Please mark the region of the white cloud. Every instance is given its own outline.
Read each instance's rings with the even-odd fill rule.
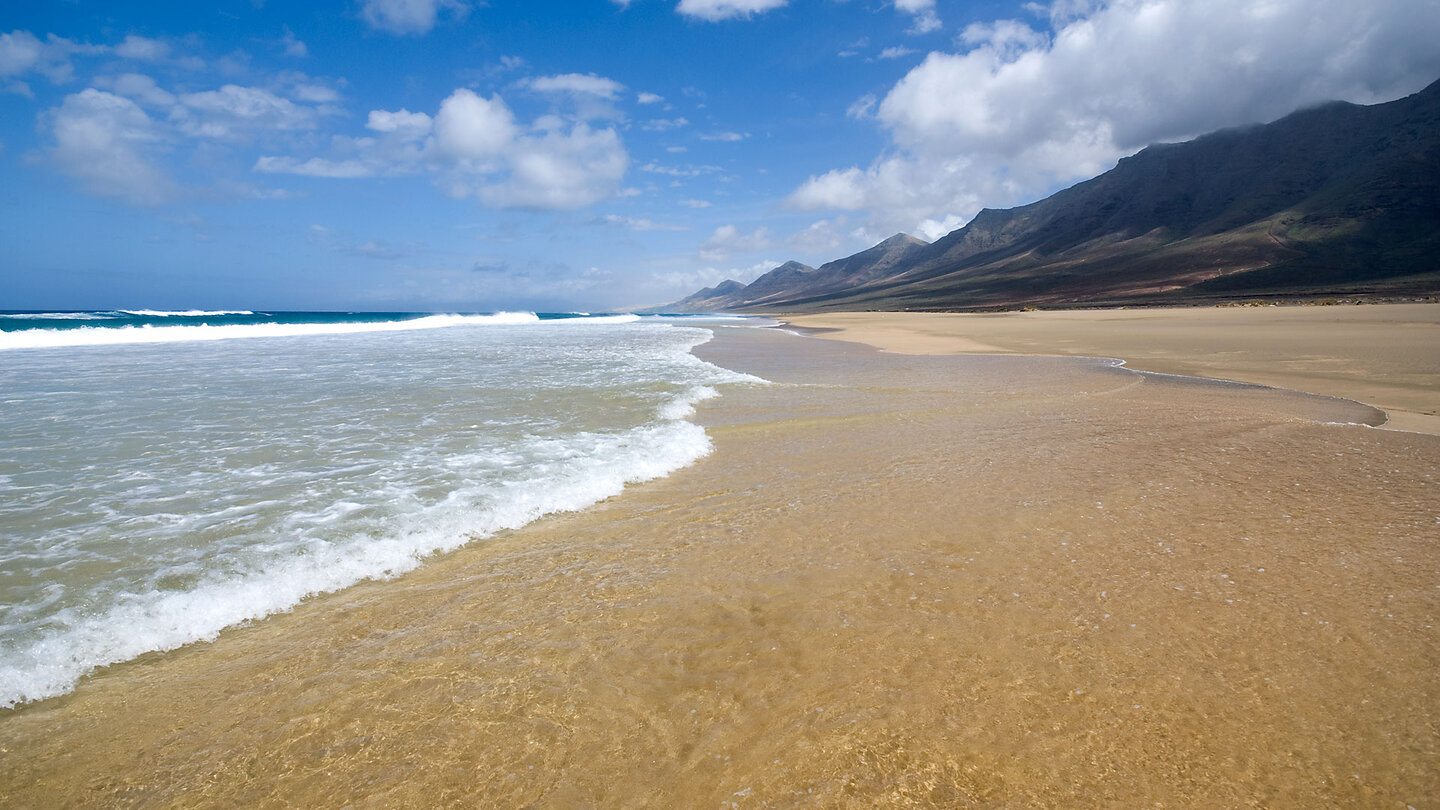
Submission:
[[[692,208],[699,209],[712,207],[709,201],[697,199],[687,199],[685,200],[680,200],[679,204]]]
[[[294,58],[304,58],[308,56],[308,49],[305,43],[297,38],[288,27],[284,29],[281,44],[285,55]]]
[[[712,134],[699,136],[701,140],[708,141],[733,142],[743,141],[749,137],[749,133],[723,132]]]
[[[928,33],[939,29],[943,26],[935,11],[935,0],[894,0],[897,10],[912,15],[913,19],[911,33],[918,34]]]
[[[115,54],[123,58],[141,61],[161,61],[168,57],[170,52],[170,46],[163,41],[135,35],[128,35],[122,42],[114,48]]]
[[[165,165],[181,165],[181,160],[203,146],[206,162],[214,162],[235,145],[259,140],[284,142],[290,134],[312,131],[332,108],[301,105],[261,88],[227,85],[215,90],[176,95],[163,88],[150,76],[138,73],[97,76],[94,87],[66,97],[60,105],[40,115],[40,129],[50,142],[44,152],[54,166],[80,180],[88,192],[142,204],[155,204],[179,197],[186,189],[176,182]],[[352,163],[260,160],[262,171],[332,176],[356,176],[359,172]],[[230,197],[273,197],[284,192],[259,189],[219,178],[205,188],[197,187],[187,191]]]
[[[1058,28],[1050,34],[1013,20],[969,27],[962,36],[963,53],[932,53],[894,86],[879,105],[877,117],[894,142],[870,167],[839,169],[808,179],[789,199],[795,208],[869,209],[880,227],[932,236],[935,229],[970,218],[982,206],[1010,206],[1110,168],[1118,158],[1152,142],[1182,140],[1225,126],[1272,120],[1302,106],[1336,98],[1365,103],[1393,98],[1419,89],[1440,74],[1440,9],[1431,0],[1270,0],[1264,4],[1248,0],[1116,0],[1103,6],[1071,2],[1046,7]],[[868,105],[851,105],[852,114],[868,112]]]
[[[546,77],[538,77],[530,80],[527,85],[536,92],[568,93],[594,96],[606,99],[615,99],[626,87],[616,81],[593,74],[580,74],[572,73]]]
[[[50,111],[42,120],[54,142],[45,154],[60,170],[78,179],[92,194],[116,197],[142,204],[157,204],[174,196],[179,188],[153,161],[153,152],[163,146],[164,136],[160,127],[133,100],[92,88],[66,97],[60,107]]]
[[[854,102],[847,108],[846,113],[847,117],[859,119],[869,117],[879,100],[872,94],[866,94]]]
[[[664,166],[653,161],[639,167],[640,171],[680,178],[692,178],[706,174],[717,173],[723,171],[722,167],[710,165],[688,165],[684,167],[676,167]]]
[[[430,173],[445,192],[457,198],[473,196],[490,206],[547,209],[576,209],[621,193],[620,185],[629,166],[629,157],[614,129],[595,129],[583,122],[570,123],[547,115],[523,128],[499,94],[486,99],[463,87],[446,98],[433,118],[422,112],[374,110],[369,114],[366,126],[377,137],[356,138],[338,137],[333,140],[334,157],[297,158],[265,155],[254,164],[254,171],[334,178]]]
[[[303,106],[259,88],[227,84],[216,90],[179,95],[179,104],[171,112],[171,118],[182,133],[192,137],[220,140],[244,140],[279,131],[313,130],[318,124],[320,113],[313,107]]]
[[[646,92],[642,92],[637,95],[637,103],[644,105],[659,103],[664,101],[663,97],[657,94]]]
[[[291,90],[291,98],[308,103],[324,105],[337,103],[341,98],[340,93],[334,89],[320,84],[308,83],[298,83]]]
[[[382,172],[373,162],[355,159],[338,161],[319,158],[312,158],[303,161],[290,157],[260,156],[252,170],[264,173],[283,174],[335,179],[348,179],[372,177]]]
[[[879,55],[879,59],[894,59],[899,58],[917,53],[917,50],[902,46],[894,46],[883,49]]]
[[[681,14],[710,21],[717,21],[731,18],[746,17],[772,10],[786,5],[787,0],[681,0],[676,9]]]
[[[68,82],[73,76],[73,67],[69,59],[74,54],[99,52],[102,48],[80,44],[51,34],[43,42],[28,31],[17,30],[0,35],[0,78],[19,77],[32,72],[40,73],[53,83]],[[22,81],[15,84],[23,86]]]
[[[732,280],[747,284],[780,265],[780,261],[768,258],[746,266],[721,269],[712,266],[699,269],[684,270],[653,274],[652,278],[656,285],[671,295],[684,296],[706,287],[712,287],[726,280]]]
[[[499,183],[480,187],[476,195],[487,204],[497,207],[514,207],[548,209],[570,209],[583,207],[607,198],[617,191],[629,164],[628,156],[614,129],[592,130],[586,123],[575,124],[570,132],[549,132],[540,137],[525,137],[518,139],[507,154],[509,177]]]
[[[442,157],[467,162],[493,160],[512,143],[517,133],[513,115],[503,99],[496,95],[487,100],[464,88],[457,90],[443,102],[434,120],[434,149]]]
[[[750,233],[742,233],[733,223],[718,227],[699,247],[699,254],[701,259],[708,262],[719,262],[733,254],[767,250],[773,245],[768,229],[761,227]]]
[[[146,106],[168,110],[176,104],[177,100],[176,96],[164,90],[150,77],[142,74],[128,73],[111,78],[98,78],[95,86],[110,90],[117,94],[134,100]]]
[[[374,28],[398,35],[427,33],[436,25],[440,13],[443,9],[459,19],[468,14],[469,6],[458,0],[362,0],[360,13],[362,18]]]
[[[22,74],[36,68],[41,62],[45,47],[31,32],[17,30],[9,33],[0,34],[0,76],[10,76]]]
[[[432,118],[424,113],[413,113],[403,108],[398,111],[373,110],[369,114],[366,127],[371,130],[384,133],[393,133],[407,140],[419,140],[430,133],[432,126]]]
[[[682,116],[674,119],[653,119],[641,124],[641,130],[661,132],[677,128],[688,126],[690,122]]]
[[[820,220],[811,224],[804,229],[786,239],[786,243],[796,249],[806,253],[825,256],[837,256],[845,248],[851,245],[853,237],[842,232],[848,222],[844,216],[832,220]]]

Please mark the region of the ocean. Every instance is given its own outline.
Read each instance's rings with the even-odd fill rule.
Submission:
[[[308,597],[371,579],[394,578],[438,554],[558,512],[581,509],[620,492],[626,484],[664,476],[705,456],[711,445],[703,429],[688,420],[695,404],[729,385],[765,382],[701,361],[690,350],[710,338],[705,319],[533,314],[302,313],[134,311],[0,314],[0,706],[8,707],[65,693],[96,668],[214,637],[227,627],[287,610]]]

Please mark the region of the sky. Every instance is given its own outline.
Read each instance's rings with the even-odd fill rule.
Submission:
[[[1150,143],[1185,140],[1215,129],[1264,122],[1331,99],[1371,104],[1409,95],[1440,77],[1440,0],[1056,0],[1049,2],[910,0],[396,0],[151,2],[39,0],[0,9],[0,309],[277,309],[449,311],[613,311],[660,305],[730,278],[745,282],[790,259],[817,266],[905,232],[931,241],[964,224],[980,210],[1025,204],[1107,170]]]

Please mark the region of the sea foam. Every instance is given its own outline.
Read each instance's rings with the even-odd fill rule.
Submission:
[[[65,693],[94,669],[217,636],[224,628],[284,611],[311,596],[411,571],[429,557],[556,512],[578,510],[692,463],[712,450],[704,429],[686,420],[697,404],[728,384],[764,382],[702,362],[689,351],[710,333],[623,317],[536,321],[522,315],[501,331],[496,317],[458,325],[455,329],[366,330],[337,341],[239,342],[107,351],[101,366],[90,347],[20,355],[0,375],[12,402],[0,416],[0,456],[17,459],[17,471],[0,481],[0,548],[20,575],[0,585],[0,705],[11,706]]]
[[[467,325],[508,325],[539,322],[538,315],[526,312],[503,312],[489,315],[433,315],[407,319],[370,322],[357,320],[322,323],[278,323],[157,325],[83,327],[67,329],[34,329],[0,332],[0,350],[71,347],[144,343],[164,343],[219,340],[242,338],[287,337],[422,330]],[[196,313],[171,312],[158,314],[162,317],[254,313]],[[136,312],[132,313],[156,316],[156,312]]]

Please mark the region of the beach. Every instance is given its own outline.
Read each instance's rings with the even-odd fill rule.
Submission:
[[[970,353],[1122,357],[1133,367],[1156,372],[1234,380],[1354,399],[1386,409],[1390,428],[1440,434],[1440,306],[1433,302],[1383,305],[1242,306],[1137,309],[1082,309],[957,315],[933,313],[844,313],[790,317],[790,322],[900,353]]]
[[[757,328],[720,328],[696,356],[773,383],[733,388],[695,407],[715,449],[696,463],[597,504],[471,543],[390,581],[365,582],[197,644],[106,668],[66,695],[0,714],[0,797],[7,806],[966,807],[1430,806],[1440,792],[1440,440],[1435,433],[1435,305],[1057,314],[1038,331],[1024,325],[1052,313],[978,316],[852,314],[789,319],[834,341]],[[1198,319],[1253,318],[1247,335],[1219,333]],[[1115,328],[1116,318],[1151,319],[1148,333]],[[1299,339],[1286,318],[1317,319]]]

